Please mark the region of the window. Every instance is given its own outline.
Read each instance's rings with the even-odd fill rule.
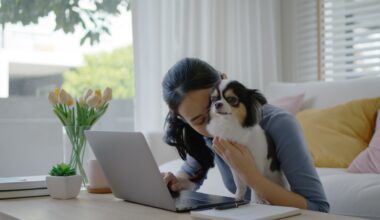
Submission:
[[[295,23],[296,34],[297,35],[293,36],[295,40],[295,55],[296,73],[295,78],[299,81],[308,81],[317,80],[318,64],[318,56],[317,49],[318,51],[317,34],[317,15],[316,11],[317,5],[317,1],[304,0],[299,2],[295,5],[296,9],[295,10],[297,15]]]
[[[374,0],[317,0],[313,1],[305,0],[297,0],[291,2],[293,9],[283,13],[294,13],[293,28],[294,32],[293,50],[293,75],[292,80],[297,81],[306,81],[317,80],[330,81],[363,77],[367,77],[380,76],[380,1]]]
[[[98,87],[111,86],[115,91],[124,90],[129,90],[122,92],[116,92],[115,98],[129,98],[133,97],[133,84],[129,84],[133,81],[132,37],[131,20],[130,12],[124,12],[126,13],[111,19],[110,36],[103,36],[100,40],[99,44],[93,45],[85,44],[80,46],[80,40],[83,35],[83,31],[79,30],[71,34],[66,34],[62,31],[54,31],[55,24],[53,16],[41,18],[39,24],[24,26],[20,24],[6,24],[2,30],[3,36],[2,40],[1,57],[7,68],[3,68],[0,74],[5,80],[1,81],[1,88],[8,88],[8,92],[4,90],[0,96],[2,98],[26,96],[39,97],[47,97],[48,92],[57,87],[63,86],[76,95],[79,95],[85,87],[100,86]],[[122,77],[117,72],[124,68],[125,73]],[[120,28],[129,22],[128,29]],[[124,66],[119,65],[122,59],[125,59]],[[124,82],[124,84],[118,84],[118,82]],[[75,72],[78,77],[74,78]],[[95,66],[100,67],[101,69],[93,67]],[[94,73],[89,73],[89,71],[94,71]],[[87,74],[92,74],[91,78]],[[78,91],[78,85],[84,85],[79,87]]]
[[[76,97],[80,96],[86,88],[103,88],[107,86],[112,87],[114,98],[105,115],[94,125],[94,129],[101,130],[133,130],[133,100],[134,92],[132,30],[131,13],[124,4],[119,4],[120,14],[111,15],[107,14],[109,34],[103,34],[99,36],[99,43],[91,45],[88,41],[81,45],[81,39],[87,34],[86,30],[80,26],[71,33],[65,33],[61,30],[55,31],[56,25],[56,15],[51,12],[44,16],[40,16],[37,24],[22,25],[21,23],[0,25],[0,152],[0,177],[39,175],[47,174],[49,167],[63,160],[62,126],[57,118],[53,113],[47,98],[47,93],[56,87],[63,87]],[[68,5],[84,2],[86,10],[93,10],[94,16],[105,17],[105,12],[94,10],[94,6],[89,4],[104,4],[98,1],[86,1],[67,1]],[[0,2],[0,17],[7,16],[7,11],[1,9],[6,4],[14,4],[14,1]],[[29,0],[16,1],[16,4],[37,7],[38,5],[29,4]],[[105,5],[127,1],[104,1]],[[106,5],[106,10],[112,11],[112,5]],[[22,17],[27,20],[32,20],[36,17]],[[51,4],[61,4],[59,0]],[[33,13],[38,14],[37,8]]]
[[[325,80],[350,79],[365,76],[380,76],[380,2],[371,0],[324,0],[321,11],[323,20],[322,25],[322,70]]]

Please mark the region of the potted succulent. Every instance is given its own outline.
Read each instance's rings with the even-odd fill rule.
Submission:
[[[69,165],[64,163],[60,163],[53,167],[49,173],[50,176],[47,176],[46,179],[48,191],[52,198],[61,199],[66,199],[75,198],[79,194],[81,187],[82,182],[82,178],[80,175],[76,175],[76,170]]]

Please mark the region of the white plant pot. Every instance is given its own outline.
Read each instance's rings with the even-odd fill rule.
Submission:
[[[47,176],[46,179],[48,191],[51,197],[57,199],[68,199],[77,197],[80,191],[82,182],[82,177],[79,175],[75,175],[71,176]]]

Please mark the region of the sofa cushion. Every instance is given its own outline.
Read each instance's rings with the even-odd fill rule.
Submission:
[[[288,111],[294,115],[299,111],[302,105],[304,96],[306,94],[302,93],[294,96],[288,96],[273,100],[269,100],[269,103],[275,106],[279,107]]]
[[[371,99],[364,99],[356,100],[330,108],[322,109],[312,109],[299,112],[296,117],[300,123],[305,135],[306,141],[314,162],[317,167],[325,167],[346,168],[359,153],[367,147],[373,133],[375,123],[376,113],[379,108],[380,102],[380,98],[373,98]]]
[[[317,169],[318,176],[322,177],[323,176],[333,175],[342,174],[347,174],[347,169],[343,168],[317,168],[316,171]]]
[[[380,174],[380,109],[377,114],[376,126],[375,131],[373,135],[369,144],[368,148],[366,149],[358,155],[350,165],[348,169],[349,172],[360,173],[376,173]]]
[[[299,83],[277,82],[270,83],[265,87],[264,92],[265,95],[268,100],[272,100],[286,96],[290,96],[302,93],[305,93],[304,101],[301,109],[314,108],[323,108],[330,107],[353,100],[358,99],[376,97],[380,96],[380,91],[379,87],[380,83],[380,77],[370,77],[366,78],[362,78],[349,80],[341,80],[328,82],[322,81],[316,81]]]
[[[380,175],[376,174],[358,174],[346,173],[343,174],[320,176],[327,198],[330,204],[330,213],[353,216],[372,219],[380,219]]]

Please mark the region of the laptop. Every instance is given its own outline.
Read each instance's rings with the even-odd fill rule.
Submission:
[[[207,194],[191,191],[171,192],[166,185],[143,134],[139,132],[120,132],[98,131],[85,131],[85,134],[92,149],[103,170],[115,197],[122,199],[126,201],[163,209],[178,212],[183,212],[198,209],[203,209],[239,202],[233,198]]]

